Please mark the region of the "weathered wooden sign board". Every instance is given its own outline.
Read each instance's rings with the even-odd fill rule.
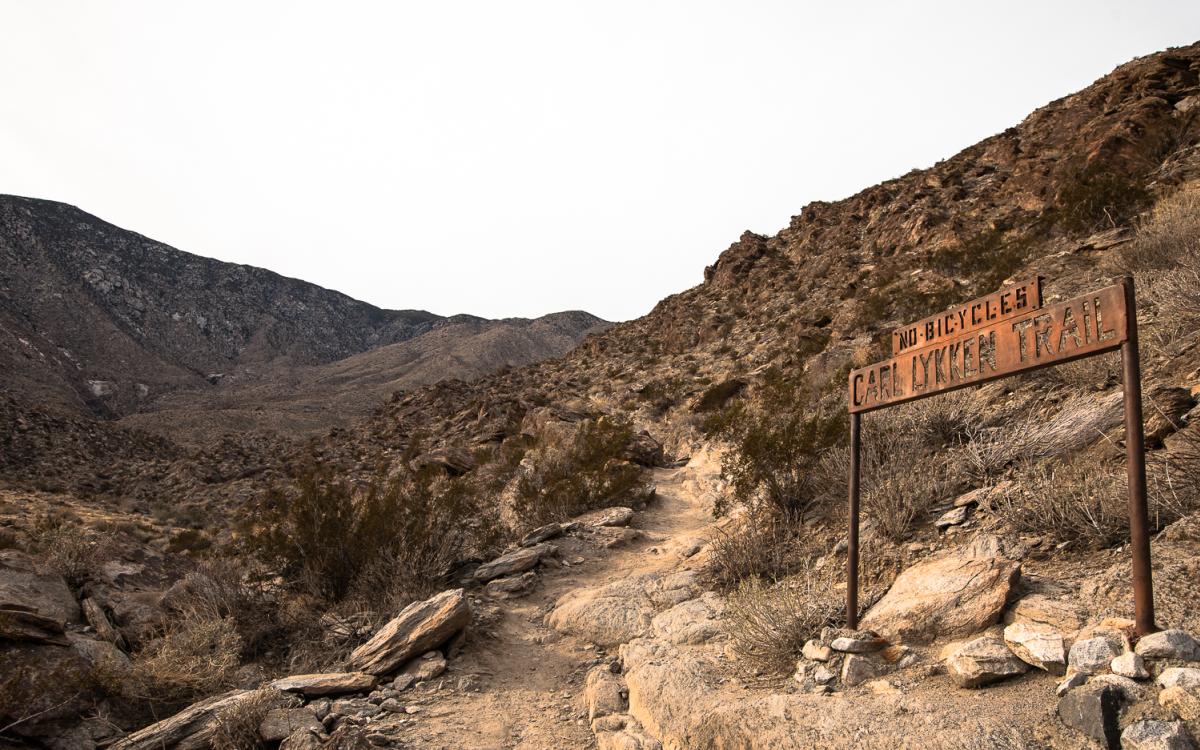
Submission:
[[[1150,572],[1148,523],[1146,505],[1141,390],[1133,280],[1127,277],[1108,287],[1051,306],[1043,306],[1040,278],[1033,278],[893,331],[893,357],[849,372],[850,451],[847,617],[849,627],[858,627],[857,594],[861,415],[870,411],[1117,349],[1122,351],[1129,497],[1136,627],[1140,634],[1155,630]]]

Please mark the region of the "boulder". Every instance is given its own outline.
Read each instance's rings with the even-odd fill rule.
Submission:
[[[1134,651],[1139,655],[1146,658],[1156,658],[1173,659],[1185,661],[1200,661],[1200,643],[1186,631],[1175,629],[1168,629],[1144,636],[1139,640]]]
[[[269,710],[259,724],[259,735],[266,742],[279,742],[289,737],[297,731],[322,732],[324,728],[313,712],[307,708],[278,708]]]
[[[889,643],[872,631],[864,630],[839,635],[831,640],[830,647],[833,651],[858,654],[879,651],[887,647]]]
[[[323,746],[322,735],[307,729],[301,729],[289,736],[279,745],[279,750],[322,750]]]
[[[365,672],[374,675],[386,675],[417,655],[424,653],[444,643],[466,627],[471,619],[470,607],[462,588],[443,592],[424,601],[412,603],[370,639],[351,653],[347,665],[349,670]]]
[[[1068,692],[1060,699],[1057,709],[1060,720],[1066,725],[1102,743],[1103,746],[1114,750],[1120,747],[1120,714],[1126,699],[1121,690],[1113,686],[1104,684],[1086,684]]]
[[[980,547],[973,545],[917,564],[902,572],[883,598],[868,611],[861,622],[862,628],[873,630],[889,640],[927,642],[940,638],[962,637],[981,631],[998,619],[1020,574],[1020,564],[1002,557],[979,555]]]
[[[833,651],[829,646],[825,645],[814,639],[810,639],[804,645],[802,649],[802,655],[811,661],[826,662],[833,656]]]
[[[975,639],[956,649],[946,660],[947,672],[954,683],[960,687],[969,688],[976,688],[1024,673],[1029,670],[1029,665],[1017,657],[997,638],[990,636],[984,636]]]
[[[1062,634],[1052,626],[1020,621],[1006,626],[1003,632],[1004,643],[1016,656],[1026,663],[1055,675],[1063,675],[1066,670],[1066,654]]]
[[[44,616],[15,604],[0,604],[0,640],[19,641],[64,646],[69,645],[65,635],[65,626],[61,620]]]
[[[489,581],[485,588],[486,593],[493,598],[500,599],[513,598],[529,591],[536,581],[538,575],[531,570],[518,575],[514,575]]]
[[[1171,667],[1162,671],[1157,681],[1162,688],[1177,686],[1187,689],[1195,689],[1200,688],[1200,669],[1184,667]]]
[[[1070,638],[1085,625],[1087,614],[1083,608],[1073,601],[1055,599],[1042,594],[1029,594],[1014,603],[1005,615],[1004,622],[1010,624],[1020,622],[1047,626],[1064,634],[1064,638]]]
[[[1113,659],[1120,655],[1121,651],[1111,640],[1101,637],[1094,637],[1078,640],[1072,645],[1068,657],[1068,664],[1072,671],[1091,675],[1100,673],[1109,669]]]
[[[1125,652],[1111,661],[1110,668],[1113,674],[1135,680],[1144,680],[1149,679],[1150,675],[1145,666],[1142,657],[1132,652]]]
[[[1182,722],[1145,719],[1130,724],[1121,735],[1121,749],[1126,750],[1195,750],[1196,745]]]
[[[631,436],[622,452],[621,457],[630,462],[646,467],[654,467],[661,466],[664,461],[664,454],[663,445],[646,431],[643,430]]]
[[[853,687],[878,677],[883,673],[883,668],[866,657],[854,654],[848,654],[843,661],[841,676],[842,683],[848,687]]]
[[[40,573],[32,558],[21,552],[9,549],[0,551],[0,609],[24,611],[66,624],[73,624],[80,621],[80,608],[65,580],[61,575]]]
[[[298,693],[307,696],[325,696],[367,692],[375,688],[379,678],[362,672],[345,672],[343,673],[319,673],[289,676],[272,682],[269,687],[282,691]]]
[[[964,523],[968,520],[970,513],[970,505],[965,504],[953,508],[942,515],[934,522],[935,528],[942,530],[954,526],[960,525]]]
[[[619,527],[628,525],[634,516],[634,512],[631,508],[620,506],[615,506],[590,512],[578,517],[575,521],[583,525],[605,527]]]
[[[1173,712],[1182,719],[1189,721],[1200,721],[1200,689],[1195,688],[1191,689],[1178,686],[1173,686],[1163,689],[1158,696],[1158,701],[1161,706]]]
[[[560,523],[551,523],[535,529],[523,536],[519,542],[519,546],[524,547],[530,547],[553,538],[560,536],[564,531],[564,526]]]
[[[487,582],[497,578],[510,576],[524,572],[536,566],[541,556],[536,548],[520,548],[504,554],[497,558],[478,567],[473,575],[478,582]]]
[[[431,651],[424,654],[419,658],[407,663],[398,676],[412,677],[412,683],[432,680],[440,676],[446,671],[448,663],[440,651]]]

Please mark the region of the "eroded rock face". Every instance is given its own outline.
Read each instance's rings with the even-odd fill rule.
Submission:
[[[375,675],[385,675],[395,670],[407,661],[444,643],[468,625],[471,619],[470,607],[462,588],[443,592],[427,600],[411,604],[370,639],[352,653],[347,663],[348,669]]]
[[[982,686],[1024,673],[1029,670],[1029,665],[1015,656],[999,639],[989,636],[985,636],[973,640],[964,645],[951,654],[946,661],[947,672],[958,687],[973,688]]]
[[[890,641],[928,642],[938,638],[963,637],[980,631],[997,621],[1020,574],[1020,564],[1002,557],[976,556],[969,547],[916,564],[901,573],[887,593],[862,619],[861,627],[875,631]]]
[[[0,609],[23,610],[66,624],[72,624],[80,621],[81,610],[74,596],[61,575],[39,573],[30,556],[16,550],[2,550],[0,554]]]
[[[686,571],[665,576],[657,573],[619,581],[596,588],[575,590],[560,598],[546,620],[547,624],[560,632],[578,636],[598,645],[607,647],[616,646],[648,633],[655,613],[694,598],[702,592],[702,583],[695,571]]]
[[[651,623],[655,635],[672,643],[681,644],[699,644],[710,640],[721,634],[720,619],[724,609],[723,599],[711,592],[707,592],[700,597],[677,605],[655,616]]]

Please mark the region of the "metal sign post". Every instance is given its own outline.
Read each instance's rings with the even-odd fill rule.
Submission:
[[[850,451],[847,554],[847,623],[852,629],[858,626],[858,546],[859,538],[861,417],[862,413],[1029,371],[1120,349],[1122,355],[1130,523],[1136,631],[1142,635],[1157,630],[1154,622],[1145,473],[1145,457],[1134,285],[1132,277],[1124,277],[1112,286],[1043,308],[1040,278],[1031,279],[901,328],[893,334],[893,358],[849,372]]]

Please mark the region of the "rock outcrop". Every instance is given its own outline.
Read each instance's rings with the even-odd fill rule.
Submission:
[[[443,592],[427,600],[411,604],[360,647],[354,650],[348,659],[347,667],[351,670],[379,676],[386,675],[394,671],[412,658],[443,644],[467,626],[471,619],[471,610],[464,591],[460,588]]]

